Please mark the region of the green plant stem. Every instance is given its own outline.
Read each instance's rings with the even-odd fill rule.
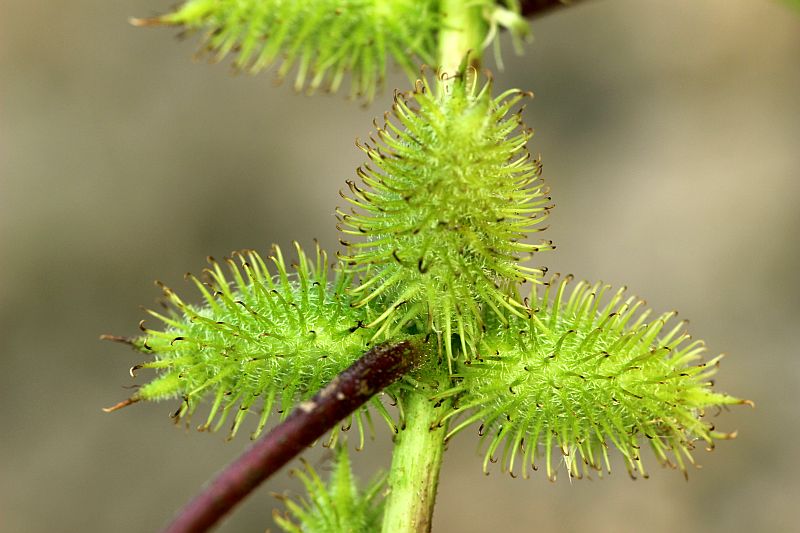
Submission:
[[[423,386],[416,389],[404,392],[401,398],[404,414],[405,424],[396,437],[391,468],[388,481],[389,491],[386,500],[382,529],[383,533],[430,533],[440,470],[444,454],[447,425],[439,422],[450,407],[450,401],[431,402],[431,391]],[[443,26],[439,39],[439,69],[452,76],[458,73],[464,60],[467,55],[471,66],[479,67],[483,46],[488,30],[488,24],[483,15],[483,6],[461,0],[444,0],[442,4]],[[443,385],[449,379],[445,370],[439,375]]]
[[[434,403],[425,391],[412,390],[405,393],[401,399],[404,407],[406,424],[396,437],[391,469],[388,482],[389,488],[383,520],[383,533],[426,533],[430,531],[440,469],[444,453],[444,440],[447,429],[446,424],[439,425],[439,421],[450,406],[449,402]]]
[[[488,24],[483,15],[483,6],[462,0],[443,0],[442,5],[443,28],[440,32],[439,41],[439,65],[443,72],[450,74],[456,74],[464,58],[469,54],[470,64],[476,68],[480,66],[481,54],[488,29]]]

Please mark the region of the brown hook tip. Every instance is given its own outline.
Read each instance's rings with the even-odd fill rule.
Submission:
[[[104,341],[109,341],[121,343],[129,345],[133,345],[133,339],[128,337],[114,335],[108,334],[102,334],[99,338]]]
[[[138,402],[140,400],[137,398],[129,398],[122,401],[110,407],[102,408],[103,412],[109,413],[113,412],[128,406]]]
[[[148,27],[171,26],[176,25],[166,20],[162,17],[158,17],[140,18],[132,17],[127,20],[130,24],[136,27]]]

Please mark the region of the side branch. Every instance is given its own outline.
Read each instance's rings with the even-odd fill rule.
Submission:
[[[586,0],[521,0],[521,12],[523,16],[530,18],[538,17],[545,14],[556,8],[563,7],[567,7],[579,4]]]
[[[210,482],[203,491],[181,510],[173,522],[165,529],[165,533],[195,533],[207,531],[253,490],[337,423],[360,407],[376,393],[398,380],[418,363],[419,355],[416,346],[407,340],[398,344],[378,346],[370,350],[311,399],[300,404],[287,419],[261,438]]]

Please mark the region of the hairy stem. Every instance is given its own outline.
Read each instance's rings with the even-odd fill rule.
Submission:
[[[586,0],[523,0],[520,2],[522,15],[531,18],[548,13],[555,8],[573,6],[584,2]]]
[[[382,528],[383,533],[426,533],[430,531],[440,469],[444,453],[444,440],[446,433],[446,425],[439,422],[449,407],[449,402],[434,403],[424,391],[409,391],[401,398],[404,407],[406,424],[396,438],[391,469],[388,481],[389,487]]]
[[[404,341],[394,345],[384,345],[373,348],[337,377],[310,400],[300,404],[287,419],[259,440],[211,481],[178,515],[164,531],[168,533],[206,532],[260,484],[344,418],[361,406],[375,394],[398,379],[415,366],[419,359],[418,349],[410,342]]]
[[[488,24],[484,17],[481,6],[462,0],[443,0],[442,5],[443,26],[439,38],[439,65],[443,72],[451,75],[457,73],[464,58],[469,54],[469,59],[472,66],[479,67],[484,43],[488,30]]]

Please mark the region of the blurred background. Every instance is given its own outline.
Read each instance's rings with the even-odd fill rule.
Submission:
[[[160,279],[192,298],[184,272],[202,270],[207,255],[223,256],[234,249],[319,240],[331,251],[338,247],[333,208],[342,201],[336,192],[364,159],[353,143],[389,105],[390,89],[365,109],[339,95],[306,97],[272,85],[273,73],[232,77],[227,66],[192,63],[196,41],[177,41],[171,29],[133,29],[126,18],[166,12],[172,1],[0,0],[0,517],[0,531],[140,532],[156,530],[214,473],[249,444],[245,436],[227,444],[221,434],[202,434],[171,426],[172,403],[140,405],[109,415],[99,409],[128,396],[128,368],[141,359],[126,347],[98,341],[100,333],[135,335],[142,305],[152,306],[160,294],[152,280]],[[800,316],[800,16],[772,0],[596,0],[531,22],[536,41],[518,58],[505,43],[506,71],[496,73],[497,90],[513,87],[536,91],[524,118],[538,131],[529,148],[541,156],[556,205],[547,234],[559,247],[539,260],[552,270],[629,287],[659,312],[677,308],[714,353],[728,353],[717,379],[717,389],[756,401],[757,409],[735,408],[719,417],[717,427],[740,436],[696,457],[703,466],[686,483],[680,473],[658,468],[648,452],[651,480],[630,481],[621,466],[604,480],[549,483],[541,473],[526,481],[498,473],[483,476],[474,435],[466,431],[450,445],[442,474],[434,527],[435,533],[499,531],[708,532],[799,531],[800,457],[798,320]],[[219,531],[277,531],[269,517],[278,504],[269,491],[298,490],[285,470],[250,498]],[[383,433],[353,460],[364,477],[389,461],[389,441]],[[408,88],[408,81],[397,71],[387,87]],[[325,451],[308,453],[313,464],[326,468]]]

